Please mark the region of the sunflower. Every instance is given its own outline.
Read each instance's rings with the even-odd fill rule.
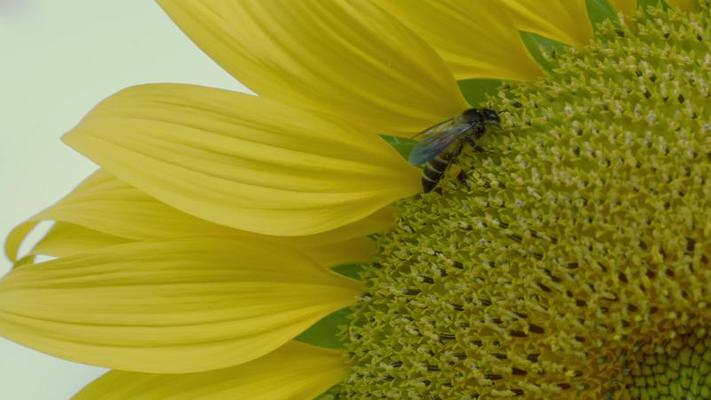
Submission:
[[[65,198],[17,227],[7,238],[6,253],[18,266],[0,281],[0,331],[7,338],[60,357],[115,369],[80,391],[77,399],[144,398],[354,399],[597,398],[711,398],[711,338],[708,334],[711,228],[711,147],[709,113],[709,3],[582,0],[545,4],[533,1],[316,1],[161,0],[161,6],[197,45],[258,96],[187,85],[155,84],[125,89],[96,106],[64,140],[102,167]],[[480,138],[480,149],[466,148],[434,193],[420,194],[420,171],[403,159],[416,134],[475,106],[498,110],[503,123]],[[26,256],[17,255],[21,243],[39,221],[56,221],[52,229]],[[367,263],[356,280],[337,273],[345,263]],[[337,316],[340,340],[325,322]],[[39,253],[57,258],[35,263]]]

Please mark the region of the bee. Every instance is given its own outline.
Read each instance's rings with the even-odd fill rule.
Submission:
[[[481,148],[476,144],[476,140],[486,131],[487,125],[500,125],[500,119],[498,113],[494,110],[486,108],[472,108],[453,118],[435,125],[421,132],[418,136],[422,138],[412,149],[408,158],[409,162],[414,165],[424,165],[422,179],[423,192],[428,193],[435,188],[448,168],[461,152],[465,142],[477,150]]]

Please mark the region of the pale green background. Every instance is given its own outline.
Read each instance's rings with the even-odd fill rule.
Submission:
[[[0,0],[0,151],[0,236],[4,237],[15,224],[58,199],[96,167],[61,143],[59,137],[75,124],[98,101],[121,88],[141,83],[166,81],[185,82],[236,89],[242,88],[194,46],[151,0]],[[0,400],[66,400],[86,383],[101,373],[100,369],[61,361],[0,339]],[[0,256],[0,274],[9,270],[9,261]]]

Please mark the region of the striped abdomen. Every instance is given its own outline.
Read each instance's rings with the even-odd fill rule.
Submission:
[[[425,164],[421,181],[424,193],[427,193],[431,191],[436,187],[451,163],[457,156],[461,150],[462,144],[457,144],[454,149],[447,150],[441,153]]]

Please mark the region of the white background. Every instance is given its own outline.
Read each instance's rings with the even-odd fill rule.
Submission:
[[[3,239],[13,226],[60,198],[96,167],[60,142],[60,137],[101,99],[124,87],[146,82],[186,82],[241,90],[241,86],[218,67],[188,40],[153,1],[147,0],[0,0],[0,235]],[[101,374],[102,370],[62,361],[0,339],[0,400],[66,400],[85,384]],[[0,255],[0,275],[10,268],[8,260]]]

